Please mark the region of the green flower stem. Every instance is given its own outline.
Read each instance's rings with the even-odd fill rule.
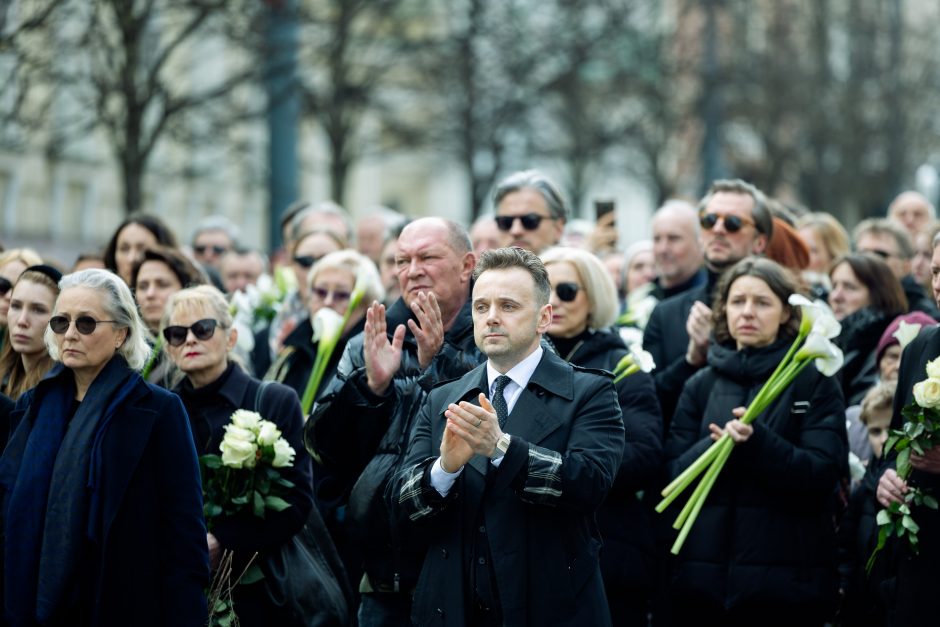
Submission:
[[[633,374],[640,371],[640,366],[633,364],[626,368],[615,377],[614,383],[617,383],[624,378]]]
[[[681,474],[662,490],[661,494],[669,500],[665,504],[661,503],[657,507],[657,511],[662,512],[672,501],[680,493],[690,484],[692,480],[702,473],[718,454],[722,442],[731,438],[726,433],[715,442],[687,468]]]
[[[725,446],[702,480],[700,487],[701,492],[695,503],[676,540],[671,549],[672,555],[677,555],[681,549],[716,480],[718,475],[726,462],[734,447],[733,442],[729,440],[729,444]]]
[[[679,514],[673,524],[673,528],[677,530],[681,529],[685,524],[693,509],[702,497],[702,495],[707,486],[707,482],[705,478],[712,474],[718,461],[722,456],[726,448],[733,447],[733,441],[729,438],[721,442],[718,448],[718,454],[714,457],[703,478],[696,487],[692,494]]]
[[[157,337],[151,353],[141,372],[141,377],[146,380],[153,368],[158,357],[159,357],[163,344],[163,339],[161,335],[158,335]]]

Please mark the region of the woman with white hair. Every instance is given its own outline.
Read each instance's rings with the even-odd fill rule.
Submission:
[[[93,625],[204,625],[208,614],[203,591],[208,582],[208,559],[198,463],[186,413],[177,396],[146,384],[138,373],[149,353],[146,332],[130,290],[116,274],[94,268],[63,277],[45,339],[50,355],[57,363],[38,385],[20,398],[10,418],[15,429],[0,461],[0,515],[4,531],[2,603],[8,625],[62,624]]]
[[[662,453],[662,420],[652,377],[645,372],[638,372],[616,383],[625,429],[625,445],[621,467],[606,500],[597,513],[597,521],[605,542],[601,557],[601,567],[614,624],[640,624],[644,621],[655,575],[653,561],[655,554],[651,523],[637,496],[638,492],[648,488],[659,473]],[[542,256],[551,284],[552,321],[547,334],[563,359],[578,366],[611,371],[628,351],[619,335],[609,328],[617,313],[617,297],[613,282],[603,264],[590,252],[581,249],[560,247],[547,250]]]

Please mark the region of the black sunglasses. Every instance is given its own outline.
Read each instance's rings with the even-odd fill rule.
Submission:
[[[534,230],[538,228],[543,219],[552,219],[552,218],[533,213],[516,216],[496,216],[495,219],[497,226],[501,231],[509,231],[516,219],[520,220],[522,225],[525,230]]]
[[[739,216],[715,213],[706,213],[704,212],[700,214],[700,224],[703,229],[710,230],[716,226],[719,220],[722,220],[725,230],[729,233],[736,233],[746,225],[754,225],[754,223],[747,219]]]
[[[11,290],[13,286],[11,282],[7,278],[0,277],[0,296],[4,296]]]
[[[217,326],[221,326],[217,320],[213,319],[201,319],[189,326],[168,326],[163,331],[163,335],[169,345],[174,347],[181,346],[186,340],[190,329],[197,340],[204,341],[210,339],[213,335]]]
[[[305,269],[311,268],[322,256],[302,255],[304,256],[294,256],[293,261]]]
[[[562,302],[570,302],[576,299],[579,289],[581,289],[579,285],[573,282],[562,282],[554,286],[554,291]]]
[[[222,255],[229,249],[223,246],[215,245],[195,245],[194,250],[197,254],[202,255],[206,253],[210,249],[217,255]]]
[[[332,293],[334,302],[343,302],[348,301],[351,296],[351,292],[340,290],[330,290],[322,288],[313,287],[311,290],[312,294],[321,300],[325,300]]]
[[[80,316],[74,320],[75,326],[78,332],[83,335],[89,335],[95,332],[98,324],[103,323],[117,323],[113,320],[96,320],[89,316]],[[57,315],[50,318],[49,325],[53,332],[60,335],[66,333],[72,321],[67,316]]]

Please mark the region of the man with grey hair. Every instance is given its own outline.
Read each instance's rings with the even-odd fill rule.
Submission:
[[[305,444],[333,480],[328,496],[334,507],[347,505],[343,519],[329,511],[324,516],[339,538],[341,552],[345,548],[361,552],[361,562],[347,563],[352,578],[361,575],[360,625],[409,625],[411,601],[426,546],[421,533],[404,527],[389,513],[382,495],[401,466],[417,413],[432,384],[461,376],[484,360],[474,343],[469,299],[471,276],[476,260],[465,228],[442,218],[421,218],[410,223],[400,232],[395,260],[402,296],[386,310],[384,304],[372,303],[367,310],[364,331],[348,341],[334,377],[305,425]],[[319,486],[318,497],[326,498]]]
[[[562,236],[569,213],[567,202],[555,183],[538,170],[528,170],[515,173],[502,180],[496,187],[493,197],[497,225],[502,234],[502,245],[520,247],[539,254],[548,248],[557,244]]]
[[[667,432],[679,396],[686,380],[706,364],[706,357],[713,328],[711,305],[720,274],[745,257],[763,253],[773,233],[773,222],[764,194],[751,184],[736,179],[715,181],[699,205],[700,242],[703,250],[707,276],[705,284],[662,301],[654,309],[644,333],[643,345],[652,355],[657,366],[654,376]]]
[[[236,247],[225,253],[221,260],[219,271],[226,294],[232,294],[239,290],[244,291],[248,285],[254,285],[262,274],[267,271],[267,259],[261,252],[253,249],[244,249]]]
[[[340,239],[344,247],[348,247],[353,242],[354,236],[352,219],[346,209],[333,201],[324,201],[316,204],[311,203],[296,212],[290,223],[291,241],[295,242],[304,234],[318,230],[328,230]]]
[[[383,247],[390,233],[401,226],[408,219],[404,215],[387,207],[379,206],[367,210],[364,215],[357,220],[356,227],[356,243],[358,251],[371,259],[374,263],[379,264]]]
[[[869,218],[859,223],[853,231],[853,243],[856,251],[870,254],[880,257],[888,266],[896,278],[900,281],[908,302],[909,311],[918,310],[926,313],[936,319],[940,319],[940,313],[933,301],[925,292],[923,288],[911,274],[911,266],[914,250],[910,237],[902,225],[890,219],[878,218]]]
[[[654,295],[663,300],[704,284],[707,274],[703,267],[704,260],[700,240],[700,229],[698,213],[691,203],[674,199],[666,202],[654,214],[652,220],[653,250],[657,275]]]
[[[192,238],[192,247],[195,260],[205,266],[218,270],[222,257],[238,244],[239,234],[239,229],[233,222],[223,215],[212,215],[201,220],[194,231]]]

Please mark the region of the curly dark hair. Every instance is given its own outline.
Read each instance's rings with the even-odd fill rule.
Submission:
[[[790,312],[789,320],[781,326],[778,336],[795,337],[798,333],[801,320],[801,311],[797,308],[791,308],[788,302],[790,295],[802,292],[799,282],[790,270],[767,258],[751,256],[741,260],[723,274],[719,283],[717,295],[713,307],[714,333],[717,341],[722,344],[733,341],[727,323],[727,300],[731,287],[736,280],[744,276],[751,276],[764,281],[771,290],[782,302],[785,310]]]
[[[136,214],[125,219],[115,230],[105,249],[103,256],[105,267],[113,272],[117,272],[116,259],[117,240],[120,234],[128,225],[135,224],[141,226],[152,233],[160,245],[176,249],[178,246],[176,238],[172,230],[157,217],[146,214]]]

